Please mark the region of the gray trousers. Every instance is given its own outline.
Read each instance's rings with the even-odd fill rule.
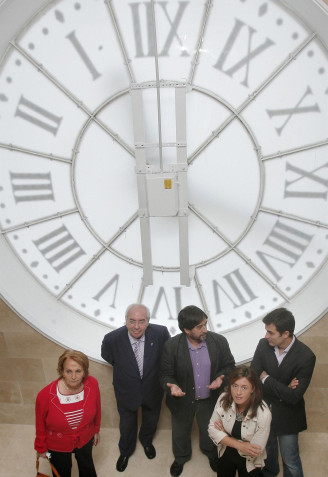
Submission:
[[[200,449],[209,459],[213,459],[217,457],[217,448],[208,435],[208,425],[213,412],[212,404],[210,399],[205,399],[203,400],[195,401],[186,413],[186,408],[180,412],[172,414],[172,448],[175,459],[179,464],[183,464],[189,460],[190,460],[192,452],[191,441],[191,435],[194,418],[196,416],[199,432],[199,443]]]

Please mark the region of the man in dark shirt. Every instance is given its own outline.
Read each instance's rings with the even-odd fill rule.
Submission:
[[[209,459],[212,469],[216,471],[217,458],[217,449],[208,434],[208,425],[217,399],[222,389],[225,378],[236,365],[226,338],[213,332],[207,331],[207,316],[200,308],[190,305],[181,310],[178,316],[179,327],[182,333],[165,342],[162,358],[160,377],[161,383],[167,394],[166,403],[172,414],[172,444],[175,459],[169,471],[173,477],[178,477],[182,472],[184,463],[191,458],[191,434],[194,417],[196,415],[199,431],[200,449]]]

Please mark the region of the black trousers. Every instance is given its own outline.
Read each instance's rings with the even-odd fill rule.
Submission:
[[[132,410],[121,407],[117,406],[120,417],[120,435],[119,446],[120,454],[128,457],[134,453],[138,434],[138,410]],[[141,424],[139,432],[139,440],[144,447],[151,445],[157,426],[161,408],[161,401],[151,406],[151,407],[143,404],[141,407]]]
[[[97,477],[96,471],[94,465],[92,455],[93,442],[93,438],[80,449],[76,448],[71,452],[60,452],[54,451],[49,449],[51,456],[50,460],[58,472],[61,477],[71,477],[72,459],[72,454],[74,453],[78,466],[79,472],[79,477]],[[55,474],[52,476],[55,477]]]
[[[172,413],[172,446],[175,459],[179,464],[183,464],[189,460],[190,460],[192,452],[191,439],[191,435],[194,419],[196,416],[199,432],[199,445],[201,452],[207,456],[211,460],[217,458],[217,448],[208,435],[208,424],[213,412],[213,408],[210,399],[203,399],[205,400],[194,401],[190,408],[178,412]]]
[[[235,448],[227,447],[223,455],[218,462],[217,477],[235,477],[237,470],[238,472],[238,477],[262,477],[262,472],[260,468],[256,468],[250,472],[247,472],[246,465],[246,459],[239,455],[238,451]]]

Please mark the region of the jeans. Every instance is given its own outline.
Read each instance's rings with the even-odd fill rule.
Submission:
[[[263,475],[266,477],[273,477],[278,475],[280,470],[279,468],[278,455],[278,440],[279,444],[280,452],[283,464],[283,477],[304,477],[301,460],[299,455],[298,434],[282,435],[276,435],[271,429],[266,448],[267,453],[267,457],[265,461],[265,466],[263,470]]]

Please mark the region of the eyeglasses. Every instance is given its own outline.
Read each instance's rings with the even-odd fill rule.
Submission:
[[[132,319],[128,319],[127,321],[127,325],[128,324],[132,326],[137,324],[141,327],[146,326],[148,324],[148,320],[143,320],[137,321]]]
[[[239,386],[236,384],[232,384],[231,386],[234,391],[240,390],[241,392],[245,392],[249,390],[249,387],[247,385]]]

